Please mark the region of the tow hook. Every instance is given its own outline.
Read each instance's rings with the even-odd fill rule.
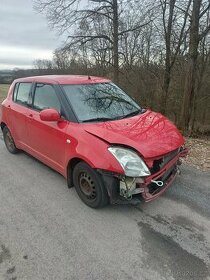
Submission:
[[[164,185],[163,181],[159,181],[151,180],[151,182],[156,184],[157,186],[162,187]]]

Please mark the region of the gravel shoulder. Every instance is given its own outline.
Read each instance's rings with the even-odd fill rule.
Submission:
[[[210,175],[210,138],[208,137],[207,137],[203,139],[201,138],[186,138],[186,145],[190,148],[190,152],[185,161],[184,160],[185,163],[194,167],[199,170],[207,171]]]

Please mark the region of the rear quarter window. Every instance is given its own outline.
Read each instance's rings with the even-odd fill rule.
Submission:
[[[17,103],[24,105],[27,105],[28,101],[29,95],[31,88],[32,83],[19,83],[17,84],[16,84],[13,95],[13,100]]]

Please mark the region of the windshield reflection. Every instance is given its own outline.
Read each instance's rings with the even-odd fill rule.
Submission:
[[[132,98],[131,98],[118,87],[112,83],[102,83],[98,84],[74,85],[62,85],[67,97],[72,105],[74,111],[77,116],[79,121],[83,122],[88,121],[102,121],[118,119],[125,117],[128,115],[137,114],[141,112],[141,108],[135,102]]]

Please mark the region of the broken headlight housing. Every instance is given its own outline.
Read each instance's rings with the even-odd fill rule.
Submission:
[[[144,162],[138,155],[138,154],[131,150],[126,148],[120,147],[109,147],[108,149],[121,165],[124,171],[126,176],[131,177],[143,177],[151,175],[151,174],[148,168]]]

